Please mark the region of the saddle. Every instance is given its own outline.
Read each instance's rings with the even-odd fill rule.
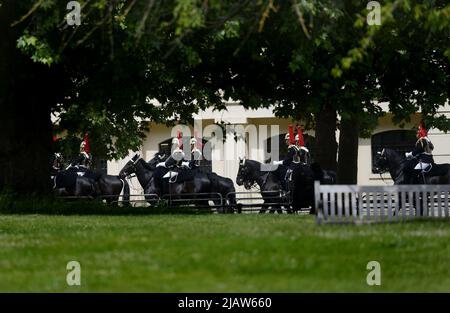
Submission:
[[[416,166],[415,165],[414,170],[419,170],[423,173],[427,173],[430,172],[433,166],[431,163],[418,162]]]
[[[101,172],[93,171],[86,169],[78,168],[80,169],[73,170],[76,172],[77,176],[81,176],[87,178],[92,179],[95,181],[99,180],[103,174]]]
[[[163,177],[163,178],[167,178],[169,183],[181,183],[186,181],[190,181],[194,180],[195,176],[196,169],[192,169],[181,167],[177,167],[170,169]]]
[[[163,177],[164,178],[168,178],[170,184],[171,183],[175,183],[177,180],[179,172],[178,174],[178,172],[173,170],[169,170]]]

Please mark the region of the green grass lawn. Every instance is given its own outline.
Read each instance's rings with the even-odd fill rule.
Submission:
[[[357,291],[366,292],[389,291],[450,291],[450,221],[423,221],[399,224],[367,225],[316,225],[313,217],[296,215],[268,215],[244,214],[240,215],[174,215],[112,216],[0,215],[0,291],[63,292],[85,292],[90,291],[113,292],[276,292]],[[81,286],[69,287],[66,283],[66,263],[72,259],[81,263]],[[381,286],[366,285],[367,263],[373,259],[381,263]]]

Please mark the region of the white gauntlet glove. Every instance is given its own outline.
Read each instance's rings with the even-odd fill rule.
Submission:
[[[157,164],[156,167],[166,167],[165,164],[165,162],[161,162]]]
[[[283,163],[283,161],[273,161],[273,165],[282,165]]]
[[[413,156],[412,152],[407,152],[406,151],[405,156],[408,160],[413,158]]]
[[[189,167],[189,162],[187,161],[185,161],[181,163],[182,166]]]

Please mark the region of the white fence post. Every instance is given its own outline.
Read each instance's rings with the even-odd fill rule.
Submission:
[[[336,185],[321,185],[316,180],[315,185],[315,202],[317,213],[317,223],[367,222],[409,220],[420,217],[449,218],[449,201],[450,185],[402,185],[380,186]]]

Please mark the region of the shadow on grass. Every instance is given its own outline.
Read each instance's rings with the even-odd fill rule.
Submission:
[[[114,204],[109,204],[98,199],[74,199],[70,200],[57,198],[52,196],[44,196],[34,195],[28,196],[16,195],[12,193],[0,193],[0,214],[32,214],[77,215],[140,215],[163,214],[189,214],[193,215],[202,214],[209,214],[212,212],[210,208],[206,208],[189,206],[184,206],[170,207],[164,202],[145,207],[145,206],[136,207],[129,204],[122,205]]]

